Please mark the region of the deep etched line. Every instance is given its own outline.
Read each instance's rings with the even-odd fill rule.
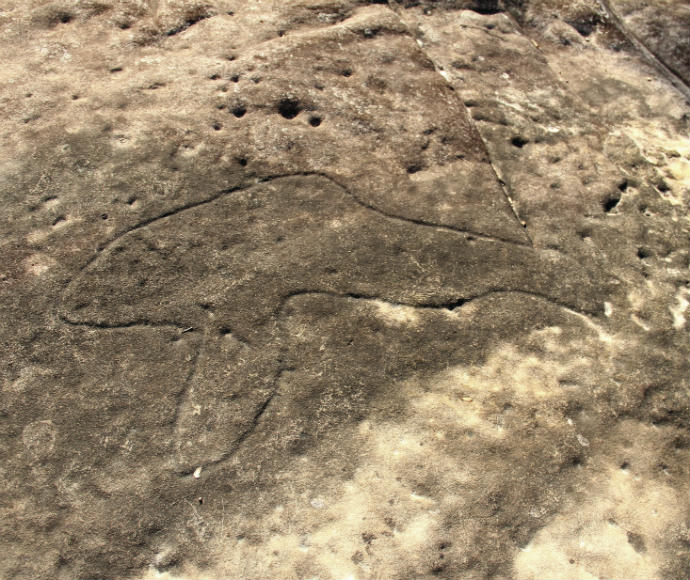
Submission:
[[[508,244],[523,247],[532,247],[528,244],[499,236],[482,233],[472,230],[460,228],[448,225],[444,225],[416,218],[405,217],[387,212],[361,199],[344,185],[331,176],[321,172],[304,173],[304,175],[316,175],[324,178],[330,181],[339,187],[349,195],[353,200],[366,209],[378,214],[386,218],[425,227],[431,227],[464,235],[471,235],[483,240]]]
[[[196,375],[200,359],[207,340],[207,332],[204,332],[201,339],[197,345],[191,363],[191,367],[186,377],[183,389],[176,395],[176,400],[175,411],[171,422],[174,426],[174,430],[177,435],[179,427],[179,419],[182,406],[187,402],[193,381]]]
[[[306,295],[322,295],[340,298],[348,298],[362,300],[380,301],[395,306],[432,310],[447,311],[452,312],[464,306],[473,301],[493,295],[514,294],[527,296],[548,302],[573,314],[585,316],[589,318],[601,315],[604,309],[592,311],[578,308],[556,300],[549,296],[538,292],[523,290],[490,289],[482,293],[466,297],[461,297],[446,301],[433,301],[409,302],[397,301],[371,294],[364,294],[348,292],[343,293],[313,289],[304,289],[291,292],[283,297],[272,316],[280,318],[287,302],[294,297]]]
[[[277,389],[273,389],[272,391],[255,413],[253,417],[250,425],[240,436],[237,440],[235,446],[237,450],[252,433],[256,428],[262,416],[271,402],[277,394]],[[286,369],[279,369],[278,377],[275,381],[277,382],[282,374]]]
[[[58,314],[60,321],[68,325],[73,326],[87,327],[104,330],[121,329],[126,329],[138,327],[149,328],[158,328],[171,327],[189,332],[189,328],[182,324],[172,321],[160,321],[156,322],[141,318],[123,323],[93,322],[75,321],[63,314]]]
[[[257,428],[263,416],[270,404],[278,394],[278,389],[277,385],[283,373],[293,369],[290,367],[280,367],[274,374],[271,384],[270,392],[264,401],[256,410],[249,425],[237,438],[230,448],[216,459],[191,467],[178,471],[177,474],[182,477],[190,477],[199,467],[204,471],[208,471],[219,466],[233,457],[244,443],[252,434]]]
[[[338,187],[348,195],[359,205],[386,218],[420,226],[431,227],[459,234],[471,235],[481,239],[509,244],[524,247],[531,247],[527,244],[467,229],[458,228],[418,219],[404,217],[384,211],[362,200],[346,186],[325,172],[309,171],[279,174],[257,178],[255,183],[245,184],[223,189],[210,197],[183,205],[142,221],[122,231],[97,248],[97,252],[81,266],[80,272],[82,272],[98,259],[102,253],[117,241],[129,234],[159,221],[172,217],[185,211],[197,208],[211,203],[225,196],[254,187],[260,184],[293,177],[304,177],[315,176],[324,178]],[[77,277],[75,276],[68,285]]]
[[[534,243],[528,230],[526,222],[521,218],[517,210],[516,205],[509,192],[506,184],[500,176],[492,159],[486,141],[478,129],[474,120],[462,101],[459,96],[455,96],[456,100],[462,104],[462,108],[466,111],[466,116],[471,127],[481,141],[486,152],[489,164],[495,177],[498,182],[507,203],[515,219],[529,240],[529,244],[522,244],[515,242],[515,244],[534,248]],[[395,0],[388,0],[388,3],[398,8],[398,11],[394,11],[402,23],[408,30],[408,35],[413,36],[410,30],[410,27],[400,12],[401,9]],[[417,50],[423,54],[432,64],[435,70],[449,85],[449,81],[441,74],[441,70],[431,56],[419,46]],[[479,27],[464,26],[468,28],[477,28],[487,33],[489,32]],[[505,241],[495,236],[494,239]]]
[[[464,299],[459,299],[439,304],[418,304],[398,302],[375,296],[352,293],[341,293],[317,290],[298,290],[285,295],[281,300],[275,314],[276,319],[280,320],[289,301],[300,296],[327,296],[357,300],[378,301],[384,302],[392,305],[430,310],[453,312],[474,301],[498,294],[515,294],[527,296],[539,300],[543,300],[563,309],[575,316],[583,316],[589,319],[592,317],[592,313],[570,307],[553,300],[549,297],[541,294],[527,291],[518,291],[492,290]],[[258,408],[249,426],[236,440],[232,447],[216,459],[199,465],[203,471],[211,471],[215,468],[219,468],[223,463],[235,456],[245,442],[258,427],[262,417],[272,401],[278,396],[278,383],[283,373],[294,369],[290,367],[281,367],[275,373],[271,383],[270,393],[264,402]],[[196,467],[177,472],[181,476],[190,476]]]
[[[160,220],[173,216],[184,211],[198,207],[212,202],[228,194],[251,187],[251,185],[245,186],[238,186],[221,190],[212,196],[204,199],[179,206],[156,216],[149,218],[137,223],[130,227],[123,230],[115,235],[104,243],[97,246],[96,253],[92,256],[80,267],[79,271],[82,272],[98,259],[104,250],[111,246],[117,241],[130,233],[134,232]],[[67,283],[67,287],[76,277],[76,276]]]

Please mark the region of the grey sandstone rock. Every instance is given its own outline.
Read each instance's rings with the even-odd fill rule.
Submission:
[[[457,1],[253,0],[9,0],[1,6],[0,233],[0,440],[1,578],[685,578],[689,564],[688,493],[688,264],[690,149],[688,134],[686,2]]]

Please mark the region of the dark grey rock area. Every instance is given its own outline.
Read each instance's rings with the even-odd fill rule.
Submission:
[[[690,120],[688,2],[620,0],[383,1],[331,0],[5,0],[0,7],[0,476],[0,578],[521,578],[687,578],[690,564],[688,386]]]

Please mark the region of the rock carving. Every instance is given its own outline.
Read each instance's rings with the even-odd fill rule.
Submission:
[[[579,313],[595,313],[600,303],[593,299],[597,285],[586,270],[557,252],[541,252],[526,246],[387,215],[360,202],[349,190],[323,174],[301,174],[273,177],[256,184],[222,192],[204,201],[143,222],[108,243],[68,286],[63,297],[63,319],[69,323],[105,328],[173,325],[184,331],[194,327],[203,333],[176,423],[176,433],[189,449],[179,457],[178,471],[189,474],[199,465],[217,462],[228,455],[226,448],[235,449],[254,427],[273,396],[275,386],[259,400],[251,398],[236,424],[219,426],[212,434],[198,431],[194,398],[215,387],[213,378],[205,376],[204,363],[210,355],[213,340],[230,335],[244,346],[233,354],[240,360],[244,349],[262,348],[270,340],[272,327],[291,298],[309,293],[385,301],[395,305],[454,310],[469,301],[495,293],[517,293],[531,295]]]

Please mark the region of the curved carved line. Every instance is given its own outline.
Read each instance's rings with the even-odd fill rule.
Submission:
[[[99,248],[97,253],[81,267],[80,274],[102,255],[103,251],[128,234],[169,217],[210,203],[235,192],[244,190],[259,184],[281,179],[304,176],[316,176],[324,178],[337,186],[350,196],[357,204],[386,218],[425,227],[432,227],[460,234],[472,235],[490,241],[525,247],[530,245],[470,231],[390,214],[363,201],[347,188],[329,175],[319,172],[302,172],[270,176],[260,179],[254,184],[245,184],[221,191],[209,198],[184,205],[138,223],[118,234]],[[297,290],[282,298],[274,313],[274,317],[279,319],[287,303],[296,296],[312,294],[364,300],[379,300],[394,305],[425,309],[447,310],[452,311],[471,301],[497,293],[512,293],[526,295],[545,300],[572,313],[589,316],[588,312],[576,310],[549,297],[534,292],[493,290],[469,298],[443,303],[408,303],[391,301],[374,295],[364,295],[352,293],[342,293],[314,290]],[[277,393],[277,382],[286,368],[279,368],[272,382],[273,388],[267,400],[260,406],[249,427],[239,437],[233,447],[216,460],[203,464],[205,469],[222,463],[234,455],[259,424],[261,417]],[[173,322],[164,322],[154,323],[145,319],[139,319],[126,323],[117,324],[82,322],[76,322],[61,314],[60,319],[67,324],[103,329],[130,328],[139,326],[150,327],[167,327],[184,328],[183,325]],[[203,353],[204,341],[202,340],[197,349],[185,388],[178,396],[174,422],[177,428],[180,408],[186,398],[197,371],[198,362]],[[71,283],[78,275],[69,281],[63,291],[63,295]],[[180,475],[189,475],[185,471]]]
[[[323,172],[305,172],[278,174],[257,179],[256,183],[240,185],[222,190],[208,198],[183,205],[142,221],[122,231],[97,248],[97,253],[87,260],[80,268],[80,272],[87,268],[107,249],[120,239],[131,233],[154,223],[181,213],[213,202],[225,196],[254,187],[260,184],[293,177],[305,177],[314,176],[321,177],[329,181],[341,189],[353,199],[357,204],[386,218],[427,227],[432,227],[460,234],[472,235],[481,239],[525,247],[530,247],[529,244],[519,242],[471,230],[463,229],[412,218],[408,218],[386,212],[364,201],[333,177]]]
[[[496,294],[515,294],[529,296],[536,299],[549,302],[575,316],[590,318],[589,314],[583,311],[579,311],[559,303],[545,296],[525,291],[512,291],[492,290],[458,302],[441,305],[415,305],[396,302],[373,296],[366,296],[349,293],[342,293],[314,290],[301,290],[289,294],[282,299],[275,315],[278,319],[282,318],[283,312],[289,301],[299,296],[314,295],[331,296],[341,298],[349,298],[355,300],[382,301],[397,306],[405,306],[428,310],[447,310],[452,312],[470,302]],[[260,405],[255,413],[251,423],[244,432],[242,432],[230,449],[225,452],[217,459],[205,463],[199,466],[205,471],[217,468],[233,457],[244,443],[258,427],[261,419],[270,404],[278,395],[278,382],[283,373],[293,369],[290,367],[280,367],[274,375],[271,385],[271,390],[265,401]],[[190,476],[194,470],[187,469],[177,473],[181,476]]]

